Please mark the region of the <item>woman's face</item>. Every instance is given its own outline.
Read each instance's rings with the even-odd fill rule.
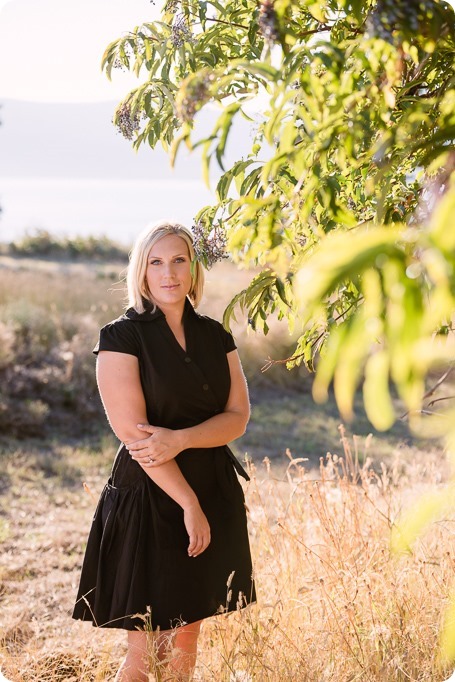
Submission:
[[[162,238],[151,247],[147,260],[146,281],[153,300],[163,312],[175,308],[183,311],[185,299],[191,288],[192,282],[188,247],[184,239],[173,233]]]

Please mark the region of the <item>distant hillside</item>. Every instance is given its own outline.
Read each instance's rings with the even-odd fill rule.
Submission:
[[[118,133],[111,122],[116,102],[90,103],[42,103],[2,100],[0,114],[0,176],[15,177],[136,178],[163,179],[196,179],[201,175],[199,155],[187,155],[183,149],[174,172],[170,167],[167,155],[161,148],[153,150],[144,147],[136,154],[132,149],[131,144]],[[239,122],[235,145],[245,148],[250,132],[249,124]],[[200,125],[210,130],[217,116],[214,111],[203,114]],[[236,156],[242,153],[237,151]]]

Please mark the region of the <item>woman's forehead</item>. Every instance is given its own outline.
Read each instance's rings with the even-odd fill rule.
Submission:
[[[168,234],[159,239],[150,249],[149,255],[157,255],[162,254],[171,255],[188,254],[189,252],[188,245],[184,238],[176,234]]]

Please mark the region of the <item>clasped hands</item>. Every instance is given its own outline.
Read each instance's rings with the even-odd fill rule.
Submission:
[[[181,431],[145,424],[138,424],[137,428],[149,434],[146,438],[125,444],[132,458],[145,468],[155,468],[171,460],[185,448],[185,444]],[[189,538],[188,555],[192,557],[197,557],[206,549],[210,542],[210,525],[196,498],[191,504],[183,506],[184,522]]]
[[[138,424],[137,428],[151,435],[149,437],[126,444],[126,446],[132,458],[142,466],[148,468],[154,468],[163,464],[176,457],[184,448],[181,438],[178,431],[146,424]]]

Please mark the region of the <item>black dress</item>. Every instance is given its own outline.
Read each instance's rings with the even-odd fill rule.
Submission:
[[[242,607],[255,600],[255,595],[243,492],[236,474],[249,478],[227,446],[184,450],[175,459],[197,496],[211,528],[211,544],[196,558],[187,555],[189,541],[183,521],[183,509],[155,484],[121,444],[116,456],[110,478],[101,495],[94,517],[87,545],[73,618],[92,621],[95,626],[133,630],[144,625],[144,614],[152,628],[164,630]],[[93,351],[107,350],[137,355],[149,423],[172,429],[192,427],[222,411],[227,401],[230,388],[230,374],[226,354],[236,348],[232,336],[216,321],[198,314],[187,299],[183,319],[187,351],[180,346],[159,309],[139,314],[131,309],[101,330],[99,343]]]

